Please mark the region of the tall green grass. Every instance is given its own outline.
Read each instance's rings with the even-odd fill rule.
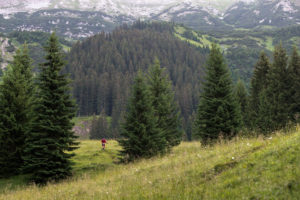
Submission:
[[[109,141],[106,150],[102,152],[99,141],[81,141],[81,148],[77,150],[77,154],[74,158],[75,166],[74,172],[75,176],[69,180],[55,184],[50,184],[44,187],[38,187],[34,185],[18,185],[14,187],[7,185],[0,195],[0,199],[10,200],[27,199],[127,199],[133,200],[138,199],[299,199],[300,193],[300,128],[293,133],[288,134],[278,133],[265,138],[261,137],[251,139],[239,137],[231,141],[221,141],[217,144],[209,147],[204,147],[198,142],[184,142],[170,153],[162,157],[159,156],[148,160],[141,160],[128,164],[118,164],[118,152],[120,148],[116,141]]]

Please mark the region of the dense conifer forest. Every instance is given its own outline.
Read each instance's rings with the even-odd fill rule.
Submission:
[[[130,93],[130,86],[135,75],[138,70],[146,71],[151,64],[152,66],[155,56],[159,59],[161,66],[166,68],[175,92],[175,98],[178,103],[183,121],[184,127],[188,130],[188,120],[197,107],[201,81],[204,75],[204,65],[209,49],[207,48],[198,48],[178,39],[173,36],[173,24],[157,23],[148,24],[146,23],[138,22],[132,27],[122,27],[117,29],[110,34],[104,33],[99,34],[75,45],[68,56],[67,72],[71,73],[74,81],[74,94],[79,108],[78,115],[98,115],[101,113],[112,117],[111,125],[116,129],[126,108],[128,97]],[[188,137],[190,137],[190,131],[188,131]]]
[[[146,23],[138,21],[132,26],[121,26],[111,33],[102,33],[75,44],[71,50],[67,57],[68,63],[66,70],[72,75],[74,89],[73,93],[79,107],[78,116],[97,115],[101,114],[104,118],[109,117],[110,121],[106,123],[105,127],[113,138],[118,137],[120,133],[120,125],[122,121],[130,93],[130,86],[138,70],[147,71],[148,67],[152,65],[155,57],[161,62],[161,66],[166,68],[166,72],[170,77],[175,94],[175,99],[179,106],[179,109],[187,139],[191,139],[193,124],[198,106],[199,96],[203,88],[206,64],[206,59],[208,58],[209,46],[201,45],[195,45],[191,42],[199,39],[199,35],[196,37],[194,32],[187,30],[182,35],[192,39],[187,41],[179,38],[174,35],[178,28],[175,24],[169,23]],[[256,52],[250,56],[248,51],[242,51],[239,46],[235,51],[227,48],[227,53],[222,47],[222,52],[225,64],[240,63],[239,66],[230,69],[229,75],[236,80],[237,76],[235,68],[238,68],[240,72],[247,74],[246,78],[242,76],[234,92],[240,104],[242,116],[242,124],[248,127],[252,127],[251,123],[257,123],[256,120],[263,120],[256,117],[257,114],[249,113],[247,109],[254,103],[253,111],[257,112],[258,101],[264,101],[259,97],[255,97],[258,93],[252,94],[252,89],[258,90],[261,87],[265,87],[265,83],[258,83],[251,81],[252,73],[256,62],[259,57],[259,51],[263,50],[265,44],[254,43],[253,47],[249,46],[249,48]],[[282,38],[284,42],[282,46],[287,49],[289,55],[292,50],[291,43],[287,41],[296,34],[299,29],[296,26],[266,33],[259,31],[255,31],[252,33],[246,33],[251,37],[261,38],[262,42],[267,37],[273,38],[273,44],[279,43]],[[242,30],[233,33],[223,32],[228,37],[238,37],[237,41],[244,34]],[[270,60],[276,59],[272,55],[273,53],[269,47],[266,49],[265,58],[270,56]],[[211,35],[217,38],[222,34],[221,33]],[[251,43],[251,41],[245,40],[245,45]],[[249,92],[252,96],[248,99]],[[254,69],[254,78],[256,73]]]

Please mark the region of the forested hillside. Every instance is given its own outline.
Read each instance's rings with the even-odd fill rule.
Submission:
[[[98,115],[109,116],[111,120],[107,126],[111,128],[113,136],[118,135],[118,127],[122,114],[125,110],[132,80],[138,69],[144,71],[153,63],[155,56],[159,59],[162,67],[166,67],[174,88],[176,97],[183,119],[183,126],[190,137],[191,125],[190,120],[198,102],[201,81],[203,77],[204,65],[209,48],[212,42],[219,43],[226,59],[234,80],[242,79],[249,88],[253,69],[261,51],[264,50],[270,57],[275,46],[281,41],[286,49],[291,50],[293,45],[299,45],[300,37],[299,38],[300,26],[294,26],[270,31],[262,30],[242,30],[213,32],[207,31],[195,31],[184,26],[171,23],[146,23],[138,22],[131,26],[123,26],[110,33],[102,33],[82,41],[77,42],[67,56],[68,61],[67,72],[71,73],[74,88],[73,92],[79,107],[78,116]],[[2,64],[9,61],[16,48],[26,41],[29,49],[30,55],[36,65],[42,62],[44,55],[42,49],[49,34],[40,32],[13,32],[7,35],[2,35],[3,50],[1,60]],[[72,42],[61,38],[60,42],[65,52],[69,51]]]
[[[7,0],[0,4],[0,199],[162,199],[299,199],[300,187],[300,116],[300,0],[149,0],[143,1],[127,0],[122,2],[118,0]]]
[[[185,27],[181,25],[176,25],[174,29],[175,30],[174,35],[180,39],[186,41],[195,46],[204,47],[209,46],[213,42],[217,42],[222,48],[227,61],[232,73],[234,80],[242,79],[249,86],[250,81],[255,63],[261,51],[263,51],[270,56],[275,46],[282,42],[283,46],[290,51],[294,45],[300,48],[300,26],[298,25],[283,28],[268,30],[263,29],[249,30],[245,29],[230,31],[225,30],[221,31],[196,31]]]
[[[237,30],[233,32],[197,32],[180,25],[176,25],[171,23],[147,23],[137,22],[134,26],[130,27],[125,26],[117,29],[110,34],[102,33],[78,43],[73,47],[68,57],[69,63],[66,70],[71,73],[74,80],[74,95],[79,106],[79,115],[85,115],[100,114],[112,117],[111,125],[113,129],[117,127],[121,118],[120,117],[125,109],[129,93],[130,85],[134,76],[138,69],[145,71],[152,63],[156,56],[161,62],[162,67],[166,67],[173,83],[176,95],[176,99],[179,104],[180,110],[184,120],[184,127],[189,136],[192,128],[188,122],[196,108],[198,97],[199,97],[200,85],[203,75],[203,68],[209,48],[212,42],[216,42],[220,44],[235,81],[242,79],[246,84],[249,87],[253,69],[261,51],[265,51],[270,57],[275,45],[282,41],[285,48],[291,50],[293,45],[299,45],[299,34],[300,26],[296,26],[270,31],[257,30],[255,31]],[[115,129],[114,134],[118,133]]]
[[[200,88],[200,83],[204,74],[204,65],[206,56],[208,52],[208,48],[198,48],[176,38],[173,34],[173,26],[169,24],[154,23],[148,24],[138,22],[132,27],[124,27],[117,29],[110,34],[102,33],[78,43],[73,47],[68,57],[68,62],[67,71],[71,73],[74,81],[74,95],[77,101],[79,108],[79,115],[105,114],[112,117],[112,126],[117,127],[121,114],[125,110],[132,80],[138,70],[145,71],[153,62],[156,57],[160,60],[161,66],[167,68],[167,73],[172,81],[175,92],[176,99],[179,105],[181,113],[183,117],[185,126],[188,119],[197,105],[197,101]]]
[[[30,56],[32,59],[34,65],[36,66],[40,63],[44,61],[44,57],[45,55],[43,51],[43,47],[47,44],[47,39],[50,35],[49,33],[41,32],[18,31],[14,31],[7,34],[0,33],[0,68],[4,68],[11,62],[16,50],[17,49],[23,44],[26,42],[28,46]],[[59,40],[63,48],[64,52],[68,52],[71,47],[73,42],[61,37]]]

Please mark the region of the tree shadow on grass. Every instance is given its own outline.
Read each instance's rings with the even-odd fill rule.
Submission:
[[[15,176],[8,178],[0,178],[0,193],[4,193],[5,191],[14,190],[23,186],[28,185],[25,183],[27,183],[29,179],[29,175],[17,175],[19,176]]]

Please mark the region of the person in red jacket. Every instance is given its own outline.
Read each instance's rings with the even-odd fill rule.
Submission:
[[[105,145],[107,141],[106,140],[105,138],[102,138],[101,143],[102,141],[102,149],[104,150],[105,149]]]

